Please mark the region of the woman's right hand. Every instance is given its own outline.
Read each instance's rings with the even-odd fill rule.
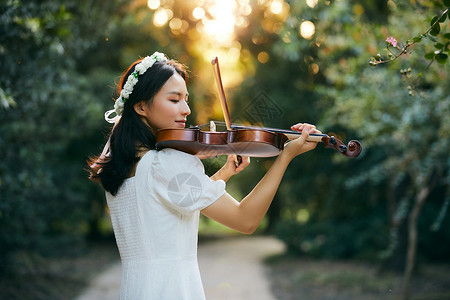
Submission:
[[[317,145],[318,142],[314,142],[306,141],[310,133],[321,134],[321,132],[313,125],[305,123],[299,123],[290,127],[291,129],[302,133],[298,138],[289,142],[285,145],[284,149],[280,155],[287,156],[291,161],[295,157],[301,154],[314,149]]]
[[[241,157],[241,161],[238,165],[236,162],[236,155],[228,155],[227,161],[226,162],[224,166],[215,174],[211,177],[214,180],[222,179],[226,182],[231,177],[237,174],[245,169],[250,163],[250,158],[248,157]]]

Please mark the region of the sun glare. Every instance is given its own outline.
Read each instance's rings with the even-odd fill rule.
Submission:
[[[178,7],[175,0],[147,0],[147,7],[153,11],[153,23],[155,27],[162,27],[167,26],[172,34],[182,38],[186,37],[194,42],[189,44],[189,51],[200,53],[204,56],[206,61],[210,61],[212,57],[220,55],[224,74],[228,73],[227,79],[230,86],[236,85],[243,79],[240,73],[240,59],[248,60],[250,55],[248,51],[241,46],[237,39],[239,32],[246,29],[249,25],[254,12],[264,11],[264,17],[259,25],[268,33],[280,33],[283,27],[283,23],[289,15],[290,7],[287,0],[198,0],[186,1],[182,6]],[[310,39],[314,34],[314,24],[302,24],[299,30],[302,37]],[[263,45],[267,40],[263,32],[252,36],[252,42],[256,45]],[[269,53],[260,51],[257,56],[258,63],[266,63],[270,61]],[[282,39],[286,43],[290,43],[293,37],[285,34]],[[313,3],[318,0],[305,0]]]
[[[207,8],[209,13],[212,18],[206,18],[202,19],[204,26],[205,33],[211,38],[216,41],[222,44],[228,44],[232,42],[234,38],[234,27],[236,22],[235,11],[237,6],[235,1],[224,1],[216,0],[211,2],[210,6]]]

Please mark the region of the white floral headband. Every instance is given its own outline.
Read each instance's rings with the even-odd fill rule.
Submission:
[[[155,52],[150,56],[145,57],[141,62],[136,65],[132,74],[128,76],[127,80],[121,92],[119,97],[115,101],[114,109],[106,111],[104,117],[107,122],[116,124],[120,119],[123,112],[125,102],[129,97],[138,81],[138,76],[144,74],[148,69],[152,67],[155,62],[165,62],[168,60],[163,53]],[[99,158],[91,167],[94,168],[100,160],[101,161],[105,157],[110,155],[110,143],[111,135],[107,141]],[[110,117],[115,113],[116,114],[114,117]]]
[[[148,69],[152,67],[155,62],[166,62],[167,59],[163,53],[155,52],[150,56],[145,57],[141,62],[136,65],[132,74],[128,76],[127,80],[121,92],[119,97],[115,101],[114,109],[105,112],[105,120],[110,123],[116,123],[119,119],[123,113],[124,105],[129,96],[132,92],[135,86],[138,81],[138,76],[144,74]],[[115,113],[116,114],[114,117],[110,117]]]

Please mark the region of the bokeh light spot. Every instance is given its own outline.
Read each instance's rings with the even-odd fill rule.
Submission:
[[[306,0],[306,4],[311,8],[313,8],[317,5],[318,1],[319,0]]]
[[[300,28],[300,34],[303,38],[307,39],[311,39],[315,33],[315,24],[310,21],[305,21],[301,23]]]
[[[267,63],[269,59],[269,56],[267,52],[263,51],[258,53],[257,58],[260,63]]]
[[[169,9],[160,8],[156,10],[153,17],[153,22],[155,26],[160,27],[164,26],[172,17],[173,16],[173,12]]]
[[[159,8],[160,6],[160,0],[148,0],[147,4],[150,9],[155,10]]]
[[[196,7],[193,11],[192,15],[193,15],[194,18],[198,20],[201,19],[205,16],[205,11],[204,9],[200,7]]]

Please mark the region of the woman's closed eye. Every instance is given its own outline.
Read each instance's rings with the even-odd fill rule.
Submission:
[[[174,103],[177,103],[182,100],[179,99],[169,99],[170,101]],[[189,100],[187,98],[185,99],[184,99],[187,104],[189,104]]]

